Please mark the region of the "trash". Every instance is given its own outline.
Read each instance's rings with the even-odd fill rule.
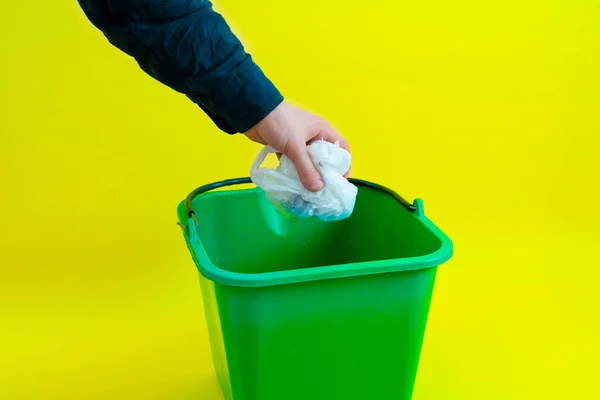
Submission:
[[[321,173],[325,186],[321,191],[314,193],[305,188],[301,182],[295,167],[288,157],[282,154],[279,166],[275,169],[259,167],[268,155],[277,151],[271,147],[267,145],[258,155],[250,171],[252,181],[265,192],[270,202],[281,207],[289,213],[296,216],[305,218],[316,217],[324,221],[332,221],[345,219],[351,215],[354,208],[358,188],[342,176],[350,169],[351,161],[351,156],[349,152],[341,148],[338,143],[333,144],[323,140],[311,142],[307,147],[309,155],[317,170]]]

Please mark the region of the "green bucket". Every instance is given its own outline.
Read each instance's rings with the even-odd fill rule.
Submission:
[[[248,177],[208,185],[195,190],[179,205],[178,215],[185,239],[199,272],[214,365],[226,400],[321,400],[410,399],[412,395],[437,268],[451,257],[453,248],[451,240],[424,216],[422,202],[418,199],[412,205],[390,190],[368,182],[351,179],[359,188],[355,209],[350,218],[336,222],[323,222],[317,219],[291,218],[277,211],[259,188],[211,191],[221,187],[252,183]]]

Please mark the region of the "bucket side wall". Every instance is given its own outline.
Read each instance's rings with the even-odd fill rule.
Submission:
[[[212,336],[222,334],[222,338],[211,338],[211,343],[223,343],[230,375],[232,392],[234,400],[329,400],[333,398],[355,399],[378,398],[410,399],[413,390],[437,267],[426,269],[257,288],[247,288],[213,284],[219,318],[210,318]],[[216,328],[217,319],[221,326]]]

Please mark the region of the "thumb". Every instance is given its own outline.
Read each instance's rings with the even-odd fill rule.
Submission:
[[[286,155],[292,162],[295,166],[298,172],[300,180],[305,187],[312,192],[316,192],[320,190],[324,187],[324,183],[322,177],[315,167],[310,158],[305,144],[300,144],[302,145],[292,147]]]

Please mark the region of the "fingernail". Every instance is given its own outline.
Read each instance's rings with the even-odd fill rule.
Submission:
[[[324,185],[324,182],[321,180],[315,180],[309,184],[309,190],[314,191],[318,191],[322,189]]]

